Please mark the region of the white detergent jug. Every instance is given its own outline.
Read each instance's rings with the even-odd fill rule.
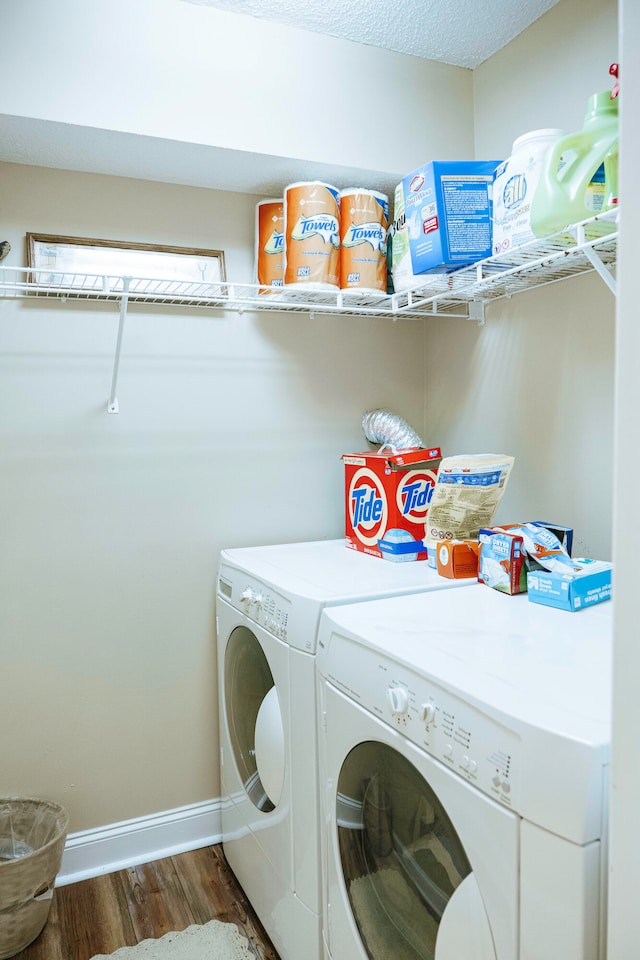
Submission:
[[[566,134],[562,129],[551,128],[531,131],[514,140],[511,156],[496,168],[493,193],[492,234],[492,249],[495,256],[536,238],[530,223],[531,204],[540,178],[543,161],[550,148]]]

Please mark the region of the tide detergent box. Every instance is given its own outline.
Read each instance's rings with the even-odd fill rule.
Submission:
[[[427,553],[424,541],[428,511],[441,459],[440,447],[427,448],[407,448],[400,450],[356,453],[343,455],[345,474],[345,541],[348,548],[395,562],[425,560]]]
[[[406,220],[413,274],[447,273],[492,255],[492,194],[495,169],[501,161],[431,161],[402,178]]]
[[[500,528],[482,528],[478,534],[479,550],[478,581],[510,596],[527,591],[527,568],[523,537],[508,532]]]

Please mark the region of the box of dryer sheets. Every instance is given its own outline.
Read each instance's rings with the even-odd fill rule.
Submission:
[[[543,521],[532,521],[533,524],[546,528],[554,534],[558,539],[561,545],[570,557],[572,555],[573,539],[573,528]]]
[[[463,161],[455,162],[431,161],[402,178],[406,220],[413,274],[446,273],[490,256],[492,252],[492,194],[494,173],[499,161]]]
[[[526,556],[523,537],[509,532],[501,528],[486,528],[480,530],[478,535],[479,547],[478,581],[501,592],[512,595],[527,591],[527,576]]]
[[[478,579],[488,585],[511,594],[527,591],[527,572],[544,564],[543,556],[550,551],[544,551],[545,545],[549,548],[556,545],[569,560],[574,535],[572,528],[541,521],[533,521],[529,523],[519,523],[506,524],[481,530],[479,534],[480,547],[479,574]],[[535,528],[540,528],[539,536],[535,536]]]
[[[523,529],[527,530],[533,536],[529,528],[534,527],[540,527],[552,534],[558,540],[558,545],[570,558],[572,553],[573,539],[573,528],[543,521],[532,521],[525,523],[519,523],[501,524],[498,529],[508,532],[522,532]]]
[[[527,575],[528,593],[530,601],[569,611],[580,610],[611,598],[612,584],[612,563],[608,562],[580,558],[573,561],[579,569],[571,573],[552,572],[544,569],[531,570]]]
[[[345,474],[345,525],[346,547],[392,561],[425,560],[427,555],[424,540],[428,511],[441,458],[440,447],[427,448],[409,448],[393,451],[366,452],[343,455]]]

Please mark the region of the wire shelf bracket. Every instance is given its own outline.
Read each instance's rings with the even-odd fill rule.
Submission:
[[[119,414],[119,406],[116,394],[124,329],[127,314],[129,289],[132,278],[126,276],[123,280],[123,293],[120,300],[119,311],[119,318],[111,385],[107,408],[109,414]]]

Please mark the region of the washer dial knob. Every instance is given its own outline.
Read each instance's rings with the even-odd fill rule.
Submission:
[[[435,718],[436,708],[434,703],[428,702],[430,703],[423,703],[420,708],[420,716],[427,727],[432,724]]]
[[[395,686],[391,686],[387,688],[386,697],[393,715],[398,716],[402,716],[408,714],[409,699],[407,690],[403,687]]]

